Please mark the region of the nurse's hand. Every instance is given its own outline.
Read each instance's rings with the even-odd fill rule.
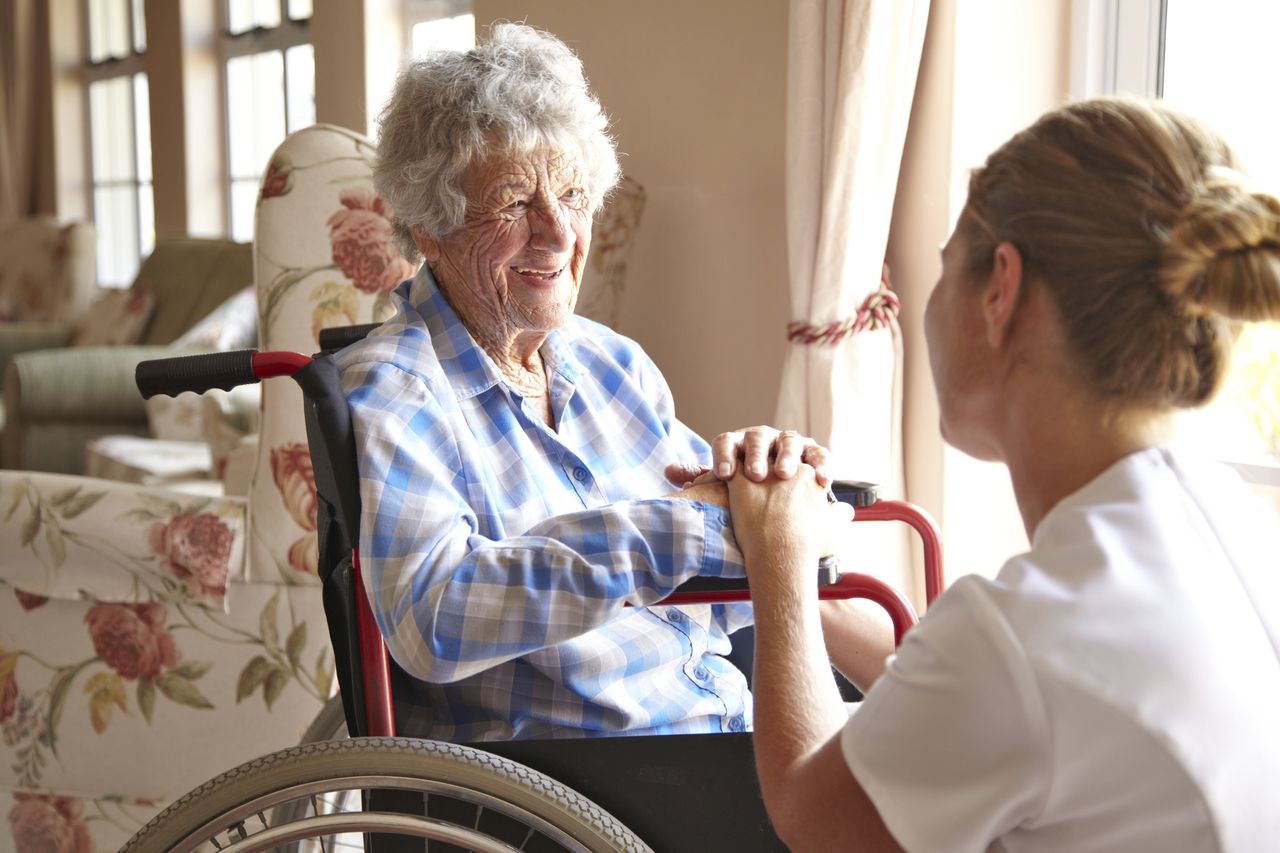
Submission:
[[[818,482],[816,472],[812,466],[801,464],[792,477],[782,479],[771,473],[759,484],[745,477],[736,477],[728,482],[729,502],[736,539],[744,555],[748,575],[754,590],[758,579],[765,583],[782,576],[812,586],[819,558],[835,551],[835,544],[853,516],[853,507],[847,504],[829,502],[827,487]]]

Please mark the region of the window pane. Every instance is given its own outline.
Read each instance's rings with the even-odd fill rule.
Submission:
[[[232,34],[242,33],[259,26],[268,28],[280,25],[280,0],[227,0],[228,28]]]
[[[135,175],[135,154],[133,144],[133,123],[132,108],[133,96],[130,77],[118,77],[92,83],[89,88],[93,179],[95,184],[115,180],[132,180]]]
[[[1256,87],[1240,82],[1270,80],[1275,33],[1280,31],[1280,4],[1241,0],[1220,0],[1212,5],[1188,0],[1168,0],[1164,41],[1163,89],[1165,101],[1203,119],[1221,133],[1235,151],[1254,185],[1272,194],[1280,194],[1280,159],[1274,155],[1275,140],[1280,137],[1280,111],[1258,107]],[[1183,418],[1195,440],[1209,452],[1230,461],[1280,466],[1280,347],[1280,323],[1247,325],[1235,347],[1231,372],[1220,396],[1207,408]]]
[[[419,22],[412,27],[412,52],[415,57],[419,57],[433,50],[449,50],[464,51],[472,49],[475,45],[475,30],[474,17],[471,13]]]
[[[261,174],[272,151],[285,137],[285,122],[283,79],[283,57],[279,50],[231,59],[227,64],[228,129],[230,142],[229,167],[232,178],[255,178]]]
[[[132,33],[134,50],[139,53],[144,52],[146,47],[144,0],[131,0],[132,8]]]
[[[290,48],[286,51],[287,111],[287,128],[290,132],[315,124],[315,90],[314,51],[312,45],[308,44]]]
[[[146,73],[140,73],[133,76],[134,90],[135,134],[137,166],[136,173],[140,181],[149,182],[152,178],[152,163],[149,112],[149,88]]]
[[[291,20],[302,20],[312,17],[312,0],[288,0],[288,15]]]
[[[111,286],[126,286],[135,278],[139,263],[135,188],[131,186],[116,187],[99,187],[94,190],[95,227],[98,234],[97,254],[98,278],[101,283]]]
[[[88,14],[89,55],[92,62],[97,62],[114,57],[124,57],[130,53],[131,33],[131,17],[126,0],[87,0]]]
[[[240,242],[250,242],[253,238],[255,210],[260,181],[255,180],[234,180],[231,184],[231,238]]]
[[[151,183],[144,183],[138,187],[139,245],[139,257],[146,257],[153,251],[155,244],[155,232],[153,191]]]

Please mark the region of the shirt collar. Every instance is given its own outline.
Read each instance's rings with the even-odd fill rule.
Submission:
[[[434,353],[460,399],[472,397],[498,385],[510,390],[510,384],[489,355],[476,342],[442,292],[428,266],[424,264],[409,285],[407,297],[413,308],[424,320]],[[540,351],[550,375],[557,373],[570,381],[576,380],[578,375],[560,329],[550,332]]]

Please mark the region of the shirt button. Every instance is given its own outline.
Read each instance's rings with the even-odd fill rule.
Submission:
[[[685,616],[680,610],[673,608],[667,610],[666,614],[669,621],[679,624],[685,620]]]
[[[735,716],[729,720],[729,727],[732,731],[737,732],[743,731],[744,727],[744,722],[741,716]]]
[[[694,679],[700,681],[705,681],[709,678],[710,674],[706,667],[699,665],[694,671]]]
[[[574,468],[572,475],[574,479],[581,483],[585,483],[588,478],[588,471],[583,467],[579,466]]]

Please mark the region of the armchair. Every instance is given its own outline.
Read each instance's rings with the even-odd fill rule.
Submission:
[[[252,281],[251,246],[224,240],[181,238],[160,241],[145,262],[128,294],[104,294],[103,301],[117,295],[147,302],[150,312],[138,335],[137,346],[72,346],[79,340],[95,340],[84,328],[95,312],[104,310],[102,299],[85,309],[79,332],[69,322],[33,328],[28,324],[12,327],[0,325],[0,352],[10,355],[4,370],[4,428],[0,440],[0,467],[80,474],[83,448],[89,438],[108,433],[147,434],[147,420],[144,405],[132,383],[133,368],[139,360],[156,357],[184,331]]]
[[[284,379],[263,385],[259,446],[246,498],[200,496],[152,487],[63,474],[0,471],[0,716],[0,850],[29,843],[32,849],[114,850],[174,797],[246,759],[297,742],[332,690],[332,666],[315,567],[315,496],[298,391]],[[413,274],[407,262],[377,238],[385,210],[369,186],[371,146],[357,133],[316,125],[291,135],[277,148],[260,193],[253,259],[263,347],[312,352],[321,326],[371,322],[386,300],[384,282]],[[356,259],[383,261],[386,275],[370,280]],[[55,838],[75,839],[75,847],[55,848]]]
[[[68,336],[71,322],[88,307],[96,291],[95,232],[91,224],[80,222],[63,225],[48,217],[33,217],[13,221],[0,227],[0,325],[25,324],[62,327]]]

